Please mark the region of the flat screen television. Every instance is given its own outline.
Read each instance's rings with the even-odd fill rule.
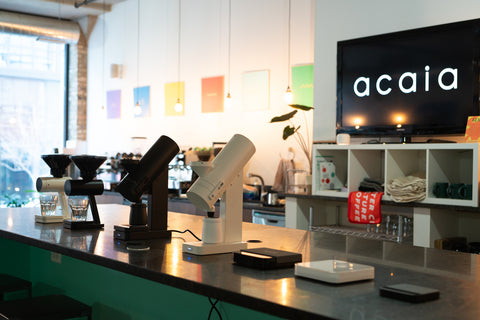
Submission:
[[[477,19],[349,40],[337,42],[337,133],[347,133],[352,135],[385,137],[392,136],[410,137],[419,135],[430,136],[464,134],[468,116],[479,115],[479,74],[480,52],[480,19]]]

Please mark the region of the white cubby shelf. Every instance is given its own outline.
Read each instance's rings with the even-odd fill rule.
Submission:
[[[346,198],[350,192],[358,191],[360,183],[364,178],[370,178],[378,180],[386,184],[392,179],[419,173],[424,173],[426,178],[426,196],[424,200],[416,202],[426,204],[478,207],[478,184],[479,178],[478,174],[479,160],[478,155],[479,143],[411,143],[409,144],[358,144],[348,145],[314,144],[313,149],[312,195]],[[472,199],[437,198],[433,193],[434,183],[456,184],[460,183],[472,185]],[[343,189],[328,190],[322,189],[320,183],[321,179],[320,164],[324,161],[334,162],[336,176],[344,187]],[[386,191],[382,200],[393,200]]]

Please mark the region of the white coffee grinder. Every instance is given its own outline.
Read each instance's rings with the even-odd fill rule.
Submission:
[[[36,183],[36,188],[38,192],[58,192],[58,200],[60,203],[60,208],[56,211],[61,211],[61,215],[44,216],[40,215],[35,215],[35,221],[42,223],[54,223],[61,222],[65,219],[69,219],[71,215],[64,189],[65,181],[72,179],[64,174],[66,174],[66,168],[70,165],[71,161],[70,156],[65,154],[50,154],[41,156],[44,161],[50,168],[51,177],[38,177]]]
[[[192,162],[190,167],[200,176],[187,192],[187,197],[195,206],[209,213],[214,212],[214,205],[220,197],[220,217],[216,218],[210,213],[203,220],[202,242],[187,242],[183,244],[183,252],[199,255],[205,255],[232,252],[247,248],[247,243],[242,241],[243,185],[243,169],[255,152],[255,146],[249,139],[242,135],[236,133],[211,163],[207,162]]]

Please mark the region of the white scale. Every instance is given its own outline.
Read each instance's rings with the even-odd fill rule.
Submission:
[[[316,261],[299,263],[295,264],[295,276],[298,276],[331,283],[343,283],[356,281],[374,279],[374,267],[366,265],[337,260],[323,260],[321,261]]]
[[[63,222],[64,218],[63,215],[44,216],[40,215],[35,215],[35,222],[47,224],[50,223],[58,223]]]

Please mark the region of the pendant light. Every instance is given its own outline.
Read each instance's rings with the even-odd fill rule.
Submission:
[[[291,0],[288,0],[288,52],[287,57],[288,55],[287,67],[288,65],[287,87],[284,98],[287,103],[287,104],[291,104],[293,100],[293,95],[290,86],[290,82],[291,70],[290,63],[291,39],[290,41],[291,35]]]
[[[231,63],[231,0],[229,0],[228,24],[228,60],[227,67],[228,87],[227,94],[224,102],[225,106],[227,109],[231,108],[232,102],[230,91],[231,79],[230,71]]]
[[[177,62],[177,80],[178,78],[177,87],[177,99],[176,103],[174,107],[174,110],[179,113],[183,110],[183,106],[180,99],[180,69],[181,63],[180,65],[181,41],[181,0],[179,0],[178,11],[178,35]]]
[[[137,0],[137,58],[137,85],[136,89],[137,95],[137,101],[134,107],[134,114],[136,115],[140,115],[142,111],[140,104],[139,89],[139,57],[140,47],[139,49],[140,43],[140,0]]]

